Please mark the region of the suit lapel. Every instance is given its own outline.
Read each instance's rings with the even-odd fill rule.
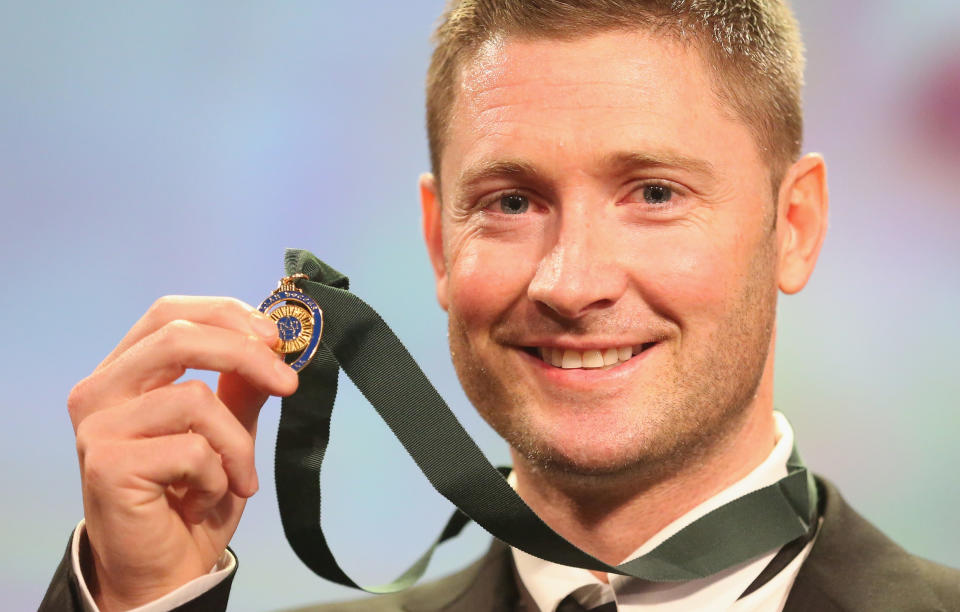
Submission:
[[[504,612],[514,610],[518,599],[518,590],[514,580],[509,547],[495,539],[486,554],[478,561],[466,569],[446,579],[409,592],[401,608],[406,612]]]
[[[815,544],[799,572],[784,607],[784,612],[867,610],[944,610],[942,603],[924,580],[916,559],[884,535],[847,505],[832,484],[817,477],[823,522]]]

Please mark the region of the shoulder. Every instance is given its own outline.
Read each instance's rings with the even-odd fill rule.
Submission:
[[[495,540],[486,554],[465,569],[440,579],[420,585],[399,593],[369,597],[352,601],[319,605],[291,610],[286,612],[439,612],[471,612],[512,610],[517,598],[517,588],[514,579],[509,547]]]
[[[813,548],[798,574],[787,603],[786,611],[814,609],[833,610],[862,610],[885,609],[910,610],[960,610],[960,571],[912,555],[894,542],[851,508],[831,483],[818,477],[817,483],[821,501],[822,525]]]

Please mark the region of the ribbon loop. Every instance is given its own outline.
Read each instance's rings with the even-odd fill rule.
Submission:
[[[795,450],[788,462],[788,475],[773,485],[754,491],[698,519],[645,555],[618,566],[609,565],[575,547],[545,524],[508,485],[502,472],[490,464],[391,329],[372,308],[348,290],[348,278],[306,251],[289,249],[285,256],[286,274],[306,273],[310,280],[300,282],[301,289],[319,304],[324,313],[324,336],[315,358],[301,373],[298,392],[283,399],[275,462],[278,499],[285,535],[298,557],[320,577],[376,594],[404,590],[421,577],[437,545],[457,535],[471,519],[495,537],[530,554],[565,565],[632,576],[653,581],[679,581],[702,578],[775,549],[799,537],[806,536],[816,523],[816,487]],[[321,524],[320,470],[330,435],[329,423],[336,395],[338,368],[342,368],[384,420],[436,490],[458,508],[435,541],[414,564],[391,583],[363,588],[340,569],[328,546]]]

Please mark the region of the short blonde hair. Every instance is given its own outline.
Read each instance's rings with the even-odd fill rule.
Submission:
[[[769,167],[775,190],[786,168],[800,156],[803,130],[802,101],[804,53],[797,23],[788,6],[782,0],[451,0],[434,34],[435,47],[426,80],[426,119],[432,170],[439,180],[441,154],[462,68],[493,36],[568,39],[614,30],[642,28],[695,44],[713,72],[717,97],[751,129],[762,155]]]

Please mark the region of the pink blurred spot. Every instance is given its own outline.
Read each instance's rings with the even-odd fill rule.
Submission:
[[[924,132],[930,144],[945,153],[960,154],[960,50],[957,50],[933,65],[919,84],[918,96],[916,100]]]

